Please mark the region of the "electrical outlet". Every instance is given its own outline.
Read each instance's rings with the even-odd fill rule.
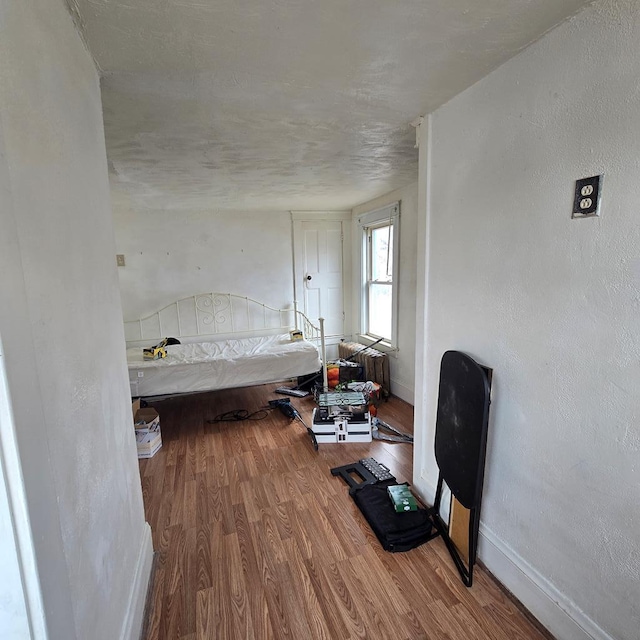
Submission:
[[[120,267],[124,267],[125,265],[125,258],[124,254],[117,254],[116,259],[117,257],[117,266]]]
[[[582,179],[576,181],[572,218],[580,218],[600,216],[600,201],[603,175],[600,175]]]

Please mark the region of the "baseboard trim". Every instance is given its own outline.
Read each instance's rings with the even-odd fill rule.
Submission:
[[[391,392],[393,395],[410,404],[414,406],[414,389],[393,378],[391,378],[390,382]]]
[[[121,636],[121,640],[140,640],[148,589],[148,585],[153,562],[153,549],[150,524],[145,524],[129,600],[129,606],[123,624]]]
[[[616,640],[600,627],[581,609],[511,548],[492,531],[481,523],[479,533],[478,558],[505,588],[509,590],[532,615],[554,636],[563,640]],[[414,489],[427,504],[433,504],[436,488],[425,477],[415,478]]]
[[[144,609],[140,635],[140,640],[148,640],[149,627],[153,611],[153,595],[157,574],[157,570],[159,559],[159,554],[157,551],[153,553],[153,557],[150,577],[148,582],[145,605]]]
[[[481,524],[478,549],[478,556],[487,568],[553,635],[564,640],[614,640],[567,597],[489,529]]]

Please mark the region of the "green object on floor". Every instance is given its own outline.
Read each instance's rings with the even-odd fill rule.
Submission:
[[[416,511],[418,508],[418,504],[409,487],[405,484],[399,485],[391,485],[387,487],[387,492],[390,497],[395,510],[398,513],[410,511]]]

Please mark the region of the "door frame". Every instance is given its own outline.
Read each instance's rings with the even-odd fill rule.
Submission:
[[[6,579],[5,591],[10,590],[11,604],[16,607],[13,623],[18,626],[23,626],[22,631],[29,640],[44,640],[48,638],[44,605],[39,581],[36,556],[28,510],[26,493],[16,434],[16,428],[5,367],[5,359],[1,338],[0,340],[0,484],[2,516],[5,520],[0,537],[0,548],[5,557],[5,564],[14,566],[15,570]]]

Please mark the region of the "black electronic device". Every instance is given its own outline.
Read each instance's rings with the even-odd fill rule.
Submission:
[[[336,417],[347,416],[355,423],[368,423],[367,411],[345,411],[339,414],[331,412],[328,407],[320,407],[314,411],[313,418],[313,423],[316,425],[327,423],[328,424],[334,424]]]
[[[395,478],[390,471],[388,467],[380,463],[373,458],[369,457],[358,461],[380,481],[395,480]]]
[[[379,463],[373,458],[366,458],[352,463],[331,469],[332,476],[339,476],[350,486],[350,491],[357,487],[368,484],[374,484],[383,481],[388,481],[395,482],[396,478],[391,473],[389,469]]]

